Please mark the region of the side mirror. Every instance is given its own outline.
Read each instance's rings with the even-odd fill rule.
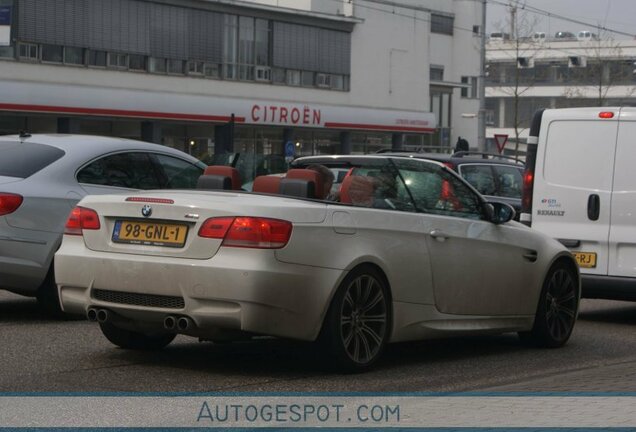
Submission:
[[[513,219],[515,215],[515,211],[512,206],[504,203],[498,202],[488,202],[484,204],[484,212],[487,220],[495,224],[503,224],[508,222]]]

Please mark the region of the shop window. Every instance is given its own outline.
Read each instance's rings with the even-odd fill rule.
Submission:
[[[15,54],[14,47],[12,46],[0,46],[0,58],[14,58]]]
[[[214,63],[206,63],[204,67],[204,73],[206,77],[213,78],[220,78],[221,65]]]
[[[55,45],[43,44],[41,47],[41,52],[42,56],[41,58],[43,62],[58,63],[62,63],[64,58],[64,53],[63,46],[59,45]]]
[[[128,65],[128,57],[126,54],[116,53],[109,52],[107,62],[108,60],[108,67],[116,69],[127,69]]]
[[[167,71],[166,60],[165,58],[156,58],[152,57],[150,58],[149,59],[149,72],[154,73],[166,73]]]
[[[146,71],[146,57],[143,55],[129,55],[129,69],[135,71]]]
[[[285,69],[279,68],[273,68],[272,71],[272,79],[273,83],[278,84],[285,84],[286,82],[286,73]]]
[[[301,82],[301,75],[300,71],[296,70],[287,70],[286,73],[286,81],[288,85],[293,86],[300,86]]]
[[[184,60],[168,59],[167,64],[167,72],[171,74],[183,74],[184,72]]]
[[[192,61],[192,60],[188,62],[188,74],[191,75],[195,75],[199,76],[204,74],[205,62],[199,61]]]
[[[316,86],[319,87],[327,88],[331,87],[331,75],[323,73],[317,73],[316,76]]]
[[[302,77],[301,85],[305,87],[313,87],[314,85],[314,73],[310,71],[302,71],[302,74],[301,79]]]
[[[20,43],[18,51],[19,58],[23,60],[38,60],[38,45],[34,44],[26,43]]]
[[[331,78],[331,87],[336,90],[344,90],[345,88],[345,83],[344,76],[342,75],[332,75]]]
[[[106,67],[107,63],[107,55],[106,51],[94,50],[89,50],[88,55],[88,65],[96,67]]]
[[[64,47],[64,63],[74,65],[84,65],[84,48],[68,47]]]

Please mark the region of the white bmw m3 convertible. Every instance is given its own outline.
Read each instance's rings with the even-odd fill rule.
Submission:
[[[241,191],[238,172],[230,167],[208,167],[195,190],[170,190],[85,197],[67,220],[63,242],[55,258],[55,275],[64,311],[83,314],[100,325],[105,336],[114,344],[126,349],[156,349],[168,345],[178,333],[207,340],[264,335],[320,342],[329,359],[343,368],[360,371],[376,362],[387,343],[459,335],[518,332],[522,340],[537,346],[558,347],[567,342],[576,320],[580,293],[579,271],[571,254],[556,241],[511,220],[515,212],[505,204],[488,202],[444,164],[404,156],[320,156],[297,159],[285,176],[257,176],[251,192]],[[328,190],[331,180],[325,168],[349,170],[336,196]]]

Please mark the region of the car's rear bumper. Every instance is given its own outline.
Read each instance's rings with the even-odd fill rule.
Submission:
[[[130,326],[149,329],[161,329],[167,316],[191,318],[195,326],[182,333],[203,338],[212,338],[221,330],[239,330],[245,332],[306,340],[312,340],[317,337],[332,294],[343,274],[342,270],[283,263],[277,260],[272,250],[222,248],[212,259],[198,260],[91,251],[85,248],[81,237],[66,239],[55,259],[56,279],[64,311],[71,313],[86,313],[89,307],[103,308]],[[121,293],[167,296],[183,300],[183,306],[163,305],[141,306],[120,298],[115,301],[96,300],[97,289]]]

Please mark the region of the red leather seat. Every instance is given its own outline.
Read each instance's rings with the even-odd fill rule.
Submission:
[[[203,175],[211,175],[218,176],[229,177],[231,181],[231,190],[240,190],[242,185],[241,179],[239,171],[235,168],[227,166],[208,166],[205,170]]]
[[[375,179],[371,177],[351,175],[344,179],[340,192],[340,201],[343,203],[347,203],[356,206],[372,207],[374,203],[376,184]]]
[[[324,181],[323,177],[319,172],[309,169],[290,169],[287,173],[285,178],[290,179],[294,179],[307,180],[314,183],[315,193],[315,197],[319,199],[324,199],[326,195],[324,189]]]
[[[254,179],[252,191],[255,192],[263,193],[278,194],[280,190],[281,177],[264,175],[263,176],[259,176]]]

